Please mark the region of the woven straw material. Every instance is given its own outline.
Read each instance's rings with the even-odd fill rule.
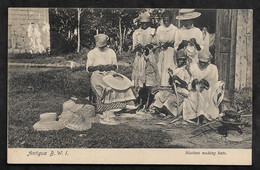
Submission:
[[[102,124],[109,125],[118,125],[121,123],[117,121],[113,118],[109,118],[108,120],[104,119],[100,119],[100,123]]]
[[[176,19],[181,20],[185,20],[194,19],[200,16],[202,14],[198,12],[193,11],[195,10],[193,9],[182,9],[178,12],[180,12],[180,15],[176,16]]]
[[[68,119],[64,121],[64,123],[65,127],[75,131],[84,131],[90,129],[92,126],[92,120],[86,120],[83,115],[77,114],[73,114],[70,118],[66,118]]]
[[[43,121],[56,121],[57,117],[57,113],[53,112],[49,112],[51,113],[44,113],[40,115],[40,120]]]
[[[112,74],[108,75],[107,75],[103,77],[103,81],[109,86],[114,89],[119,90],[125,90],[130,88],[132,84],[130,80],[125,76],[121,74],[117,73]]]
[[[65,127],[62,122],[60,122],[56,121],[57,117],[57,113],[53,112],[49,112],[51,113],[45,113],[40,115],[40,121],[39,121],[33,125],[34,130],[38,131],[42,131],[59,130],[65,128]]]
[[[62,122],[54,121],[47,122],[43,121],[41,121],[37,122],[37,123],[33,125],[34,130],[39,131],[47,131],[56,130],[60,130],[66,127],[64,125]]]

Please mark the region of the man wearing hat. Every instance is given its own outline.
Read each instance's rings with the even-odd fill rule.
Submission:
[[[183,120],[194,121],[198,123],[202,123],[204,119],[205,120],[211,120],[216,119],[219,115],[219,111],[218,107],[222,100],[224,96],[224,84],[222,81],[218,81],[218,70],[215,65],[210,63],[212,56],[208,50],[204,49],[198,53],[199,63],[195,64],[190,67],[190,71],[192,74],[193,79],[192,84],[192,89],[190,93],[189,92],[189,97],[184,100],[183,113]]]
[[[161,48],[158,48],[158,69],[161,81],[160,84],[162,86],[169,86],[168,80],[169,80],[168,68],[170,68],[174,70],[176,67],[176,62],[174,48],[175,34],[176,36],[177,27],[172,24],[171,25],[172,14],[167,10],[162,13],[162,17],[163,21],[162,25],[157,28],[156,35],[156,41],[157,45]]]
[[[104,123],[105,122],[113,124],[114,123],[112,118],[113,116],[113,109],[121,109],[127,107],[127,105],[133,105],[134,103],[135,97],[131,88],[131,81],[126,77],[114,71],[117,69],[117,61],[115,52],[111,49],[107,47],[108,36],[104,34],[99,34],[95,36],[96,43],[96,47],[88,53],[86,67],[87,71],[92,73],[91,78],[91,83],[92,89],[96,95],[97,101],[97,105],[96,112],[103,112]]]
[[[184,48],[185,48],[186,51],[189,58],[190,57],[194,62],[198,62],[197,56],[197,52],[201,50],[203,47],[203,36],[202,31],[198,28],[194,26],[194,19],[199,17],[202,14],[194,11],[194,9],[182,9],[179,11],[179,15],[175,18],[181,21],[181,26],[176,33],[175,40],[175,50],[179,51],[177,50]]]
[[[155,94],[155,101],[153,104],[158,111],[164,113],[164,114],[176,117],[180,115],[182,111],[182,105],[184,98],[188,97],[190,88],[191,80],[191,75],[187,67],[187,58],[188,58],[183,49],[177,52],[176,55],[177,64],[177,68],[174,70],[169,69],[170,75],[169,84],[172,86],[173,92],[168,90],[162,90]],[[174,82],[175,86],[173,84]]]
[[[146,91],[144,92],[149,95],[146,96],[142,95],[139,94],[137,102],[141,106],[145,105],[148,107],[149,103],[151,87],[152,87],[156,86],[160,84],[160,81],[157,66],[157,62],[152,49],[155,42],[155,29],[150,27],[150,17],[149,13],[145,12],[146,13],[141,13],[139,17],[139,20],[141,24],[140,28],[134,31],[133,36],[133,52],[135,52],[135,59],[133,65],[132,80],[135,87],[135,89],[136,93],[140,93],[142,91]],[[142,90],[142,88],[144,88],[147,90]]]

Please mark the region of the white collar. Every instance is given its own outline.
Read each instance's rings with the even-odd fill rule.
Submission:
[[[163,24],[162,23],[161,28],[163,31],[169,31],[173,29],[174,29],[175,26],[172,24],[171,24],[167,27]]]

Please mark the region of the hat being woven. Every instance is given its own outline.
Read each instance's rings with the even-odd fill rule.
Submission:
[[[117,73],[112,73],[114,74],[110,74],[103,77],[103,81],[109,86],[114,89],[119,90],[125,90],[131,87],[132,83],[127,77],[121,74]]]

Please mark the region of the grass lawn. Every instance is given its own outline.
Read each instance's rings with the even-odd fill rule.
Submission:
[[[180,124],[174,125],[161,118],[155,117],[149,120],[143,120],[129,119],[123,124],[115,126],[111,126],[94,123],[90,130],[79,132],[73,131],[66,128],[58,131],[38,132],[33,130],[33,126],[39,119],[39,115],[46,112],[57,112],[58,116],[62,111],[62,104],[72,96],[84,97],[88,96],[89,88],[89,77],[86,71],[79,71],[73,72],[69,69],[41,68],[9,67],[8,73],[8,148],[15,148],[19,147],[24,148],[115,148],[187,148],[251,148],[252,142],[252,126],[243,128],[243,142],[236,143],[225,140],[222,136],[212,129],[217,129],[221,124],[217,124],[204,128],[202,133],[192,138],[189,133],[198,126],[192,124],[184,125]],[[248,106],[252,107],[250,90],[246,90],[236,94],[236,99]],[[123,74],[130,78],[131,72],[131,67],[127,66],[119,66],[118,72]],[[156,122],[164,122],[168,125],[156,125]]]
[[[38,148],[46,147],[53,148],[109,148],[134,148],[138,147],[143,148],[151,148],[166,147],[167,141],[171,140],[170,136],[161,130],[139,129],[132,126],[126,125],[111,126],[99,124],[93,124],[92,128],[86,131],[80,132],[73,131],[66,128],[60,131],[38,132],[33,130],[33,126],[39,119],[39,114],[46,112],[57,112],[59,115],[62,111],[62,103],[69,99],[72,95],[79,96],[87,96],[89,88],[89,77],[85,71],[78,71],[74,73],[67,69],[49,69],[23,68],[9,68],[9,85],[8,108],[9,121],[8,134],[8,147],[13,148],[13,147]],[[120,66],[120,71],[129,76],[128,69]]]

